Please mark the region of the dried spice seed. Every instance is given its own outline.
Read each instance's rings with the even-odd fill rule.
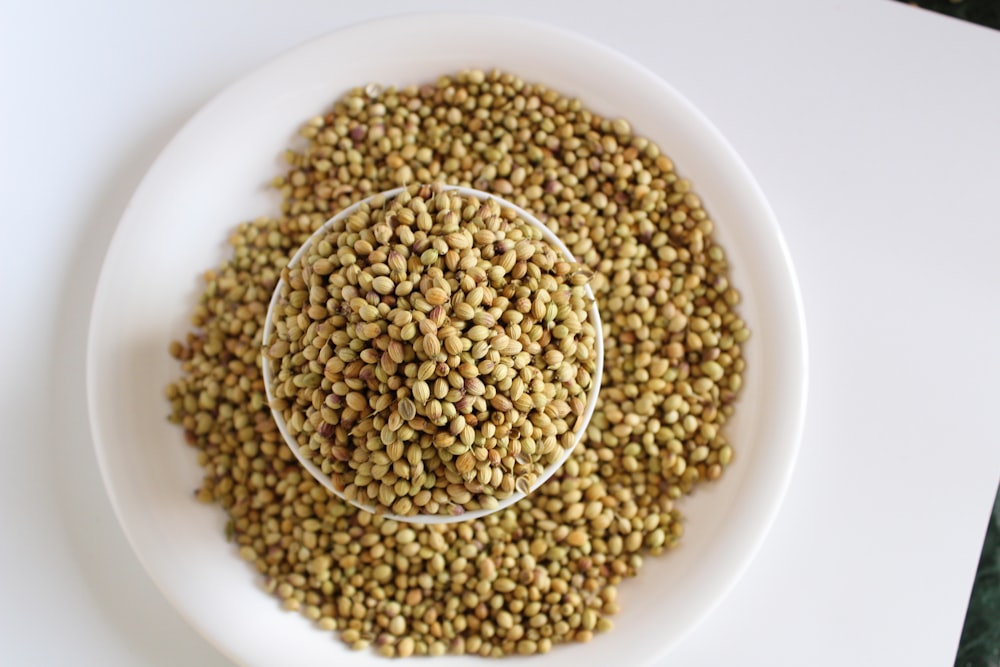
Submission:
[[[204,293],[192,316],[193,331],[173,349],[182,374],[166,391],[172,417],[196,451],[205,476],[197,498],[221,505],[230,515],[233,539],[276,596],[285,593],[308,619],[311,606],[320,610],[317,627],[334,633],[352,648],[391,646],[388,655],[462,653],[495,656],[547,650],[557,643],[589,640],[612,629],[619,583],[637,573],[644,555],[670,549],[684,536],[676,501],[735,459],[724,429],[746,375],[742,348],[751,333],[734,308],[739,304],[722,248],[714,242],[712,217],[659,148],[624,125],[592,113],[579,102],[506,73],[473,71],[444,77],[431,85],[351,91],[327,113],[304,126],[308,149],[288,154],[289,170],[276,184],[283,197],[281,217],[242,224],[232,235],[233,256],[217,270],[206,273]],[[598,404],[586,436],[560,471],[522,502],[485,518],[444,526],[412,526],[413,542],[399,545],[396,535],[407,526],[358,510],[335,497],[306,474],[281,440],[266,404],[258,357],[268,299],[290,255],[334,213],[367,196],[389,188],[408,175],[415,181],[438,181],[496,192],[547,222],[590,272],[605,334],[605,371]],[[399,298],[421,290],[392,272],[408,272],[421,253],[384,259]],[[340,356],[316,349],[316,372],[343,372],[359,360],[354,352]],[[390,463],[373,463],[368,473],[391,474],[395,464],[423,465],[419,449]],[[489,585],[503,578],[518,583],[525,595],[497,596]],[[420,492],[406,502],[448,508],[446,496]],[[542,446],[532,435],[508,461],[529,460]],[[724,375],[705,390],[703,363],[714,361]],[[706,319],[699,350],[692,347],[688,321]],[[476,359],[477,378],[491,374],[488,345]],[[415,224],[400,236],[400,245],[421,247]],[[400,322],[401,340],[415,340],[418,324]],[[531,305],[509,311],[498,320],[512,326]],[[388,627],[396,615],[407,619],[403,637],[392,634]],[[350,386],[319,408],[342,409]],[[432,366],[424,378],[429,403],[438,375]],[[565,520],[566,507],[587,503],[581,518]],[[292,301],[300,308],[311,296],[305,283]],[[335,449],[317,427],[310,443]],[[453,305],[454,317],[472,321],[464,303]],[[704,462],[690,460],[699,445],[709,448]],[[589,540],[577,548],[569,541],[580,530]],[[329,340],[333,333],[316,326],[312,337]],[[307,332],[294,318],[278,326]],[[461,114],[454,125],[446,117],[453,107]],[[501,424],[490,437],[505,437]],[[690,414],[694,429],[682,426]]]

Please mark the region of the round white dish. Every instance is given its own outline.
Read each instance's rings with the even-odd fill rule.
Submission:
[[[599,309],[589,284],[585,289],[590,302],[589,315],[596,337],[595,349],[596,365],[592,376],[593,382],[584,411],[580,416],[574,430],[574,447],[568,449],[544,469],[526,493],[518,491],[498,502],[495,508],[475,510],[455,515],[438,515],[418,514],[407,516],[386,512],[384,518],[416,524],[439,524],[469,521],[500,511],[516,503],[542,486],[568,459],[585,434],[595,409],[603,376],[604,357],[603,336]],[[441,189],[483,201],[494,200],[504,209],[512,210],[524,221],[541,232],[543,238],[570,262],[574,259],[570,249],[546,226],[529,212],[496,195],[471,188],[446,185]],[[294,437],[290,434],[282,413],[272,408],[271,412],[284,442],[310,475],[330,491],[354,506],[369,512],[376,512],[375,506],[354,499],[348,499],[308,456],[302,454]],[[338,212],[319,229],[290,258],[289,267],[298,265],[309,247],[326,233],[335,222],[348,216],[375,197],[380,196],[391,199],[406,188],[401,187],[370,196]],[[267,348],[272,339],[274,327],[272,317],[282,289],[285,284],[284,279],[280,279],[272,294],[263,331],[263,349]],[[268,402],[273,404],[272,385],[272,363],[263,363],[262,372]]]
[[[305,119],[323,111],[347,88],[372,82],[404,84],[432,81],[440,74],[472,67],[505,69],[582,99],[588,107],[612,117],[626,116],[637,132],[657,141],[704,199],[733,265],[733,282],[744,294],[741,312],[754,332],[745,349],[749,367],[737,413],[728,430],[738,458],[719,483],[700,487],[681,507],[688,519],[681,547],[660,558],[649,558],[638,579],[622,584],[616,629],[586,645],[559,646],[542,659],[510,658],[504,664],[542,663],[551,667],[590,664],[652,665],[705,617],[731,589],[756,553],[776,514],[793,469],[805,411],[807,357],[803,311],[791,261],[774,216],[750,172],[720,134],[690,103],[647,69],[588,39],[549,27],[511,19],[468,15],[418,15],[383,19],[333,33],[292,50],[227,88],[193,117],[160,155],[136,192],[119,225],[106,258],[93,305],[87,361],[90,418],[98,461],[111,501],[131,545],[156,584],[192,626],[235,662],[246,665],[386,665],[385,660],[368,652],[354,653],[299,615],[281,611],[276,600],[259,589],[255,573],[223,538],[225,512],[193,500],[202,474],[177,428],[167,422],[163,388],[179,371],[166,352],[169,341],[183,336],[200,288],[199,274],[223,260],[228,234],[241,221],[277,212],[278,198],[266,185],[279,168],[281,154]],[[484,40],[479,28],[485,20],[507,40]],[[481,658],[449,658],[451,665],[482,665]]]

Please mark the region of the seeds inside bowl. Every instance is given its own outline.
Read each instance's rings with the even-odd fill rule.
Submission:
[[[174,421],[180,424],[206,472],[197,498],[218,503],[230,514],[229,535],[286,609],[297,610],[356,649],[372,646],[385,656],[468,654],[487,656],[544,653],[560,642],[585,641],[610,628],[618,608],[617,585],[638,572],[645,558],[676,546],[684,531],[675,501],[705,481],[717,479],[734,458],[723,429],[742,385],[747,327],[736,311],[740,293],[730,284],[725,254],[713,238],[713,223],[698,196],[654,143],[633,134],[627,121],[606,119],[550,89],[501,72],[468,71],[419,87],[353,90],[302,129],[309,146],[287,154],[292,168],[275,182],[283,197],[281,217],[242,224],[231,239],[234,255],[206,278],[206,289],[193,317],[194,330],[171,350],[182,362],[182,377],[166,389]],[[362,511],[344,502],[307,475],[281,439],[266,402],[259,355],[268,300],[290,255],[334,213],[365,197],[406,183],[441,181],[495,193],[543,219],[594,274],[590,284],[600,307],[605,340],[605,369],[598,404],[585,437],[559,471],[529,497],[498,513],[453,525],[411,526]]]
[[[530,489],[541,475],[575,445],[577,421],[584,415],[596,365],[595,328],[589,318],[588,269],[566,258],[512,208],[436,185],[414,185],[388,199],[381,194],[326,226],[283,272],[272,314],[272,335],[264,343],[266,362],[272,364],[271,401],[304,458],[312,461],[346,499],[397,515],[457,515],[469,510],[496,508],[499,501]]]

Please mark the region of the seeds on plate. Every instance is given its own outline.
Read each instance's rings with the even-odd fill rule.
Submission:
[[[676,545],[684,533],[676,501],[704,481],[718,478],[735,455],[724,433],[746,370],[742,350],[750,332],[738,313],[739,292],[730,282],[725,254],[713,237],[713,222],[698,196],[657,145],[633,133],[629,123],[605,118],[551,89],[502,72],[467,71],[417,87],[353,89],[301,130],[308,144],[288,151],[289,171],[274,181],[283,198],[280,216],[242,224],[231,237],[232,256],[209,273],[186,340],[171,350],[182,363],[181,377],[167,388],[172,420],[180,424],[205,473],[197,498],[222,505],[230,517],[228,534],[285,608],[295,609],[354,648],[372,647],[384,656],[462,654],[489,656],[543,653],[562,642],[586,641],[611,628],[619,583],[637,573],[644,560]],[[537,214],[594,274],[590,282],[600,308],[605,339],[605,370],[597,407],[584,440],[550,481],[512,507],[481,519],[439,526],[411,526],[355,509],[314,481],[283,444],[266,403],[259,355],[268,300],[292,253],[334,213],[367,196],[405,184],[439,181],[493,192]]]
[[[348,499],[397,515],[454,514],[492,506],[527,487],[575,444],[575,427],[585,408],[596,365],[594,324],[588,319],[587,269],[561,256],[537,229],[508,207],[430,185],[414,185],[387,200],[382,194],[320,232],[302,257],[284,270],[265,354],[274,368],[271,405],[281,414],[302,455],[316,465]]]

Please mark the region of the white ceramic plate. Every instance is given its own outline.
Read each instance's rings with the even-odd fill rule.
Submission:
[[[656,141],[692,181],[718,226],[718,236],[732,259],[734,283],[744,291],[742,312],[755,334],[746,348],[748,371],[738,413],[729,430],[738,458],[721,483],[701,489],[682,506],[689,520],[682,546],[661,558],[649,558],[639,578],[621,586],[622,608],[614,631],[586,645],[560,646],[540,661],[546,665],[653,664],[706,616],[736,582],[759,547],[781,502],[794,464],[805,407],[806,363],[804,320],[791,262],[771,210],[748,170],[725,140],[692,105],[650,71],[586,38],[534,24],[491,17],[492,30],[511,37],[501,41],[480,39],[483,16],[427,15],[386,19],[343,30],[301,46],[252,73],[217,96],[182,129],[152,167],[127,208],[106,257],[93,308],[88,355],[88,390],[95,447],[109,495],[132,546],[155,582],[191,625],[236,662],[247,665],[386,665],[372,653],[352,653],[299,615],[280,611],[277,602],[258,588],[254,572],[223,538],[225,515],[218,507],[197,505],[192,496],[202,474],[177,428],[167,423],[162,387],[178,374],[176,363],[165,353],[170,340],[183,336],[199,289],[199,275],[225,257],[225,240],[236,223],[277,210],[277,198],[264,186],[279,169],[279,158],[304,119],[321,112],[347,88],[372,82],[404,84],[432,81],[440,74],[470,67],[500,67],[582,99],[587,106],[610,116],[627,116],[636,131]],[[481,658],[455,658],[449,665],[482,665]],[[511,658],[505,664],[527,664],[525,659]]]

